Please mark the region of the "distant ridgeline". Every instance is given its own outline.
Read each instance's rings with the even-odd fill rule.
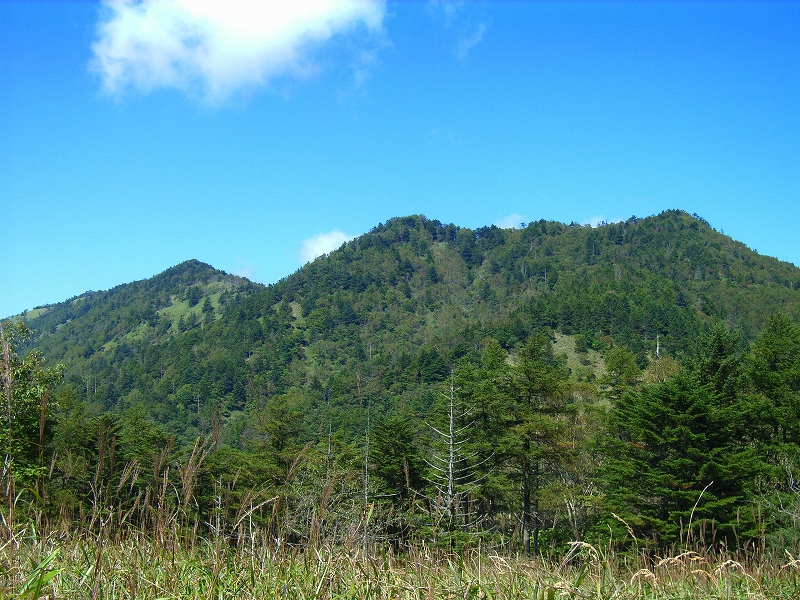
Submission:
[[[433,385],[447,378],[455,362],[475,356],[492,339],[512,354],[535,332],[545,329],[557,333],[556,350],[565,353],[574,378],[591,380],[604,369],[599,354],[618,344],[630,348],[643,368],[659,343],[661,353],[681,358],[708,324],[720,320],[752,340],[769,316],[780,310],[796,318],[800,313],[800,268],[760,254],[712,229],[703,219],[675,209],[654,216],[594,227],[539,221],[513,231],[492,226],[472,230],[418,216],[395,218],[305,266],[279,283],[263,287],[191,259],[152,278],[35,309],[24,315],[35,335],[27,348],[38,348],[49,363],[62,362],[67,366],[65,378],[92,412],[138,410],[182,442],[213,432],[220,444],[240,448],[249,434],[248,411],[276,394],[297,393],[302,424],[298,439],[315,440],[323,423],[349,440],[358,436],[364,399],[367,393],[377,416],[405,410],[423,416],[430,405]]]
[[[450,549],[482,539],[493,552],[568,552],[570,541],[587,539],[624,545],[652,539],[652,548],[687,547],[798,551],[800,456],[800,269],[754,252],[680,210],[594,228],[541,221],[516,229],[465,229],[416,216],[393,219],[266,288],[190,260],[152,278],[33,310],[4,325],[12,410],[5,413],[0,442],[7,458],[0,484],[0,523],[21,523],[10,497],[35,489],[35,499],[18,503],[41,531],[50,525],[125,536],[130,528],[194,545],[198,535],[242,541],[243,529],[292,544],[359,544],[362,550],[390,542],[401,548],[420,540]]]

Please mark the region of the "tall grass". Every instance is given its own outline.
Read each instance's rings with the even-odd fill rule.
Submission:
[[[137,463],[128,464],[114,481],[102,478],[100,463],[91,484],[91,501],[85,508],[46,514],[37,507],[38,498],[18,496],[7,513],[0,509],[3,539],[0,543],[0,598],[182,599],[267,598],[327,599],[528,598],[537,600],[578,599],[800,599],[800,559],[789,554],[773,556],[762,546],[743,553],[708,548],[698,539],[694,550],[675,550],[661,557],[639,547],[631,529],[632,549],[625,553],[581,542],[571,543],[568,552],[533,559],[509,553],[510,545],[492,546],[479,536],[460,538],[458,551],[426,536],[425,529],[409,535],[403,544],[391,544],[384,527],[398,515],[358,503],[358,481],[348,470],[319,472],[295,460],[283,485],[267,490],[235,491],[235,482],[213,482],[213,509],[199,511],[196,496],[200,468],[210,450],[200,439],[181,461],[169,461],[171,446],[155,454],[146,485],[139,485],[143,470]],[[692,543],[689,525],[685,542]]]
[[[399,555],[387,547],[364,550],[358,542],[350,546],[288,547],[259,532],[251,544],[230,545],[213,538],[197,538],[190,547],[173,534],[160,537],[133,532],[126,537],[115,539],[60,531],[42,536],[31,526],[17,535],[16,566],[12,571],[4,552],[2,562],[3,585],[0,598],[71,598],[114,599],[159,598],[214,599],[232,598],[363,599],[481,598],[584,599],[730,599],[767,600],[800,598],[800,561],[789,555],[782,560],[755,558],[745,561],[725,553],[705,554],[690,551],[663,557],[649,557],[644,554],[617,555],[584,543],[575,543],[566,557],[532,560],[517,556],[502,556],[475,546],[456,553],[434,549],[421,542]]]

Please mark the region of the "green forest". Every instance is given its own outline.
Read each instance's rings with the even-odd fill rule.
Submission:
[[[274,545],[295,548],[346,545],[404,553],[423,545],[451,551],[480,545],[504,556],[567,556],[576,543],[656,553],[683,548],[797,554],[798,542],[800,447],[800,268],[758,253],[714,230],[703,218],[672,209],[658,215],[594,227],[538,221],[514,229],[464,228],[417,216],[392,219],[269,287],[256,284],[192,260],[145,280],[35,308],[3,322],[3,522],[8,530],[34,521],[36,529],[91,532],[121,539],[133,535],[215,538],[237,548],[260,532]]]

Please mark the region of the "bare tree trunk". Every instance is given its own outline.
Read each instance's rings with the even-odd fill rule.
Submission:
[[[539,523],[539,470],[540,464],[538,458],[534,464],[533,502],[533,555],[538,557],[538,545]]]
[[[38,465],[41,473],[37,475],[37,491],[42,499],[44,499],[44,484],[42,480],[41,471],[44,465],[44,438],[47,414],[47,409],[49,397],[49,391],[45,391],[42,396],[40,407],[39,438],[39,458]]]
[[[10,353],[10,342],[1,322],[0,325],[0,341],[2,345],[3,363],[3,383],[7,404],[7,452],[5,457],[4,466],[7,476],[8,514],[7,518],[9,541],[9,561],[12,572],[14,568],[14,545],[13,541],[14,519],[14,504],[15,490],[13,472],[13,453],[12,436],[13,414],[12,375]]]
[[[365,433],[364,456],[363,487],[364,515],[364,524],[362,545],[364,553],[366,554],[368,537],[369,495],[369,454],[370,432],[370,408],[368,399],[366,409],[366,420]],[[360,365],[357,369],[357,383],[360,405],[363,409],[363,392]]]
[[[530,465],[529,466],[527,455],[529,451],[530,443],[527,439],[524,445],[526,455],[523,470],[522,493],[523,491],[523,516],[522,520],[523,532],[523,548],[526,555],[530,555],[531,504]]]
[[[451,371],[451,379],[449,405],[449,425],[448,448],[449,453],[448,472],[447,509],[449,516],[452,516],[452,507],[454,499],[455,489],[454,473],[455,465],[455,456],[454,409],[455,400],[454,395],[454,375]]]

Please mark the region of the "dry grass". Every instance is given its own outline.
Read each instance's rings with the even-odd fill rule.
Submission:
[[[290,548],[257,534],[237,549],[221,540],[196,539],[190,546],[168,536],[161,541],[140,534],[113,541],[61,532],[42,539],[32,529],[20,537],[13,570],[4,549],[1,562],[6,587],[0,590],[0,598],[87,598],[120,599],[147,598],[269,598],[326,599],[529,598],[545,600],[566,599],[730,599],[767,600],[800,598],[800,562],[788,554],[784,560],[738,560],[726,555],[704,556],[693,551],[655,559],[640,556],[616,556],[584,543],[574,543],[570,552],[558,560],[530,560],[471,549],[457,555],[429,549],[422,541],[409,552],[397,555],[384,548],[365,554],[358,548]]]
[[[421,538],[409,539],[404,553],[394,553],[381,527],[392,518],[392,511],[361,514],[351,492],[352,477],[345,471],[331,476],[315,496],[304,479],[320,480],[315,470],[304,474],[300,456],[290,468],[281,495],[272,495],[272,490],[249,490],[236,497],[232,492],[234,484],[215,483],[214,510],[208,514],[193,511],[199,469],[210,450],[206,442],[198,440],[191,452],[176,461],[169,461],[170,447],[154,454],[151,482],[132,499],[130,492],[142,470],[132,462],[113,483],[94,478],[94,501],[83,511],[59,511],[60,520],[49,520],[33,506],[12,504],[7,513],[0,509],[0,598],[173,599],[367,599],[555,599],[638,600],[695,599],[800,600],[800,560],[791,555],[769,556],[761,549],[748,555],[685,551],[661,557],[635,551],[623,555],[579,541],[570,545],[568,553],[535,560],[506,554],[493,547],[468,545],[462,552],[447,552]],[[286,539],[303,540],[296,545],[286,545]]]

